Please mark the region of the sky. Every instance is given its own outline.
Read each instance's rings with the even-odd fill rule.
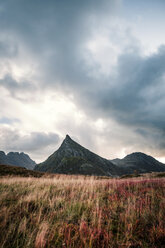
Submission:
[[[46,0],[0,0],[0,149],[6,152],[15,151],[28,153],[37,162],[41,162],[57,149],[67,134],[82,145],[108,159],[121,158],[132,152],[143,152],[153,156],[165,163],[165,34],[164,30],[165,18],[165,0],[159,0]]]

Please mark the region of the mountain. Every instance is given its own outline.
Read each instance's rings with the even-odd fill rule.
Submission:
[[[10,152],[7,154],[6,154],[2,151],[0,151],[0,164],[3,165],[1,164],[9,165],[13,165],[21,167],[24,167],[28,169],[34,169],[36,163],[26,154],[22,152],[21,153],[17,152]]]
[[[54,173],[67,174],[80,174],[87,175],[110,176],[116,176],[121,174],[120,169],[110,161],[99,156],[85,148],[70,138],[67,134],[66,137],[62,143],[59,149],[56,151],[50,156],[49,156],[47,160],[35,166],[35,170],[46,172]]]
[[[6,155],[3,151],[0,151],[0,164],[8,164],[9,162]]]
[[[143,153],[139,152],[135,152],[135,153],[130,154],[125,157],[122,159],[115,159],[110,161],[120,168],[124,169],[126,175],[127,174],[131,174],[135,172],[136,171],[139,173],[159,172],[164,172],[165,170],[165,165],[154,158]]]

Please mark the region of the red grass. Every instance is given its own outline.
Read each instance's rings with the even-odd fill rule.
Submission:
[[[93,177],[73,176],[58,176],[51,178],[42,178],[38,179],[30,178],[5,178],[0,178],[0,192],[1,196],[0,207],[0,247],[37,247],[83,247],[122,247],[149,247],[153,248],[158,247],[165,247],[165,186],[165,179],[146,179],[142,178],[134,179],[103,179],[97,180]]]

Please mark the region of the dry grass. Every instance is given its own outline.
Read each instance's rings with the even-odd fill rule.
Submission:
[[[143,178],[119,179],[97,179],[94,177],[72,176],[58,175],[52,178],[25,178],[17,177],[0,179],[0,248],[37,247],[35,248],[44,247],[108,247],[120,248],[129,247],[151,247],[165,247],[165,197],[164,178],[151,179]]]

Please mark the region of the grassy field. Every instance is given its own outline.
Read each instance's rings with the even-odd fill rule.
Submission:
[[[27,247],[73,247],[77,248],[84,247],[110,247],[119,248],[130,247],[134,248],[147,247],[151,248],[154,247],[165,247],[165,178],[153,178],[149,179],[145,178],[115,179],[98,179],[93,177],[73,176],[58,175],[52,178],[27,178],[15,177],[11,178],[5,177],[0,179],[0,247],[10,248]]]

